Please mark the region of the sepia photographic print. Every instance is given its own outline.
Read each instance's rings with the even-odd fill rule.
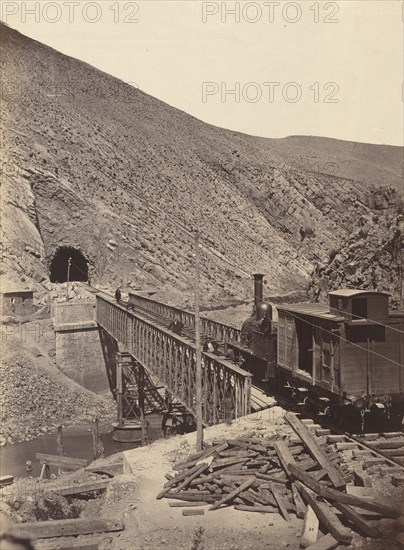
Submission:
[[[1,223],[0,309],[1,321],[0,426],[0,550],[329,550],[333,549],[398,550],[404,546],[404,128],[403,109],[404,3],[399,0],[135,0],[2,0],[0,7],[0,104],[1,108],[0,201]]]

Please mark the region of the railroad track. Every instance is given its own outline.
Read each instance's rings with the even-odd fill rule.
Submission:
[[[377,433],[357,435],[345,433],[331,427],[324,427],[306,415],[302,421],[316,439],[319,445],[327,455],[334,457],[339,456],[344,476],[349,480],[350,476],[358,476],[362,478],[358,483],[366,485],[366,479],[371,474],[376,473],[384,477],[389,475],[391,483],[397,486],[404,486],[404,432],[390,432],[381,434]]]
[[[359,435],[359,436],[346,435],[348,441],[357,445],[359,453],[365,457],[369,456],[370,461],[368,466],[377,465],[377,462],[371,460],[374,458],[384,459],[388,466],[394,468],[400,468],[404,473],[404,434],[402,430],[399,432],[388,432],[381,434],[376,433]]]
[[[330,440],[325,443],[334,445],[334,452],[351,450],[354,458],[363,458],[365,467],[376,467],[385,468],[386,473],[404,473],[404,431],[378,434],[378,433],[355,435],[340,431],[334,426],[325,424],[323,420],[321,425],[315,423],[318,419],[304,411],[305,420],[320,431],[329,430]],[[147,308],[137,304],[135,308],[141,315],[153,322],[157,323],[166,328],[170,325],[171,320],[160,314],[151,311]],[[290,402],[285,397],[273,396],[274,404],[278,404],[287,410],[296,410],[296,403]],[[255,384],[253,378],[252,385],[252,391],[257,405],[261,405],[261,409],[268,405],[260,396],[262,388]],[[110,298],[115,299],[112,294],[92,288],[83,283],[79,283],[87,290],[95,294],[99,293],[104,294]],[[182,330],[182,335],[194,342],[194,330],[185,326]],[[222,345],[220,345],[217,355],[224,357]],[[130,301],[121,301],[122,305],[128,307]]]

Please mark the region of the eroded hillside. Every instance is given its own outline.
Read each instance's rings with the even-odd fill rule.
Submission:
[[[126,288],[161,288],[190,292],[193,282],[193,229],[199,227],[202,250],[202,288],[205,301],[244,297],[250,292],[248,274],[259,270],[267,274],[270,291],[304,289],[314,266],[350,236],[355,221],[364,216],[392,214],[395,210],[396,189],[400,184],[401,148],[350,143],[327,139],[295,137],[279,140],[257,138],[210,126],[78,60],[63,55],[2,25],[1,56],[3,61],[2,118],[2,207],[5,269],[35,285],[36,289],[49,288],[51,262],[60,247],[75,247],[88,260],[91,281],[106,285],[122,284]],[[384,185],[375,202],[372,185]]]

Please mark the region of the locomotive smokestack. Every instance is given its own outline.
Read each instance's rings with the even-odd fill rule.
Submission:
[[[259,310],[259,306],[262,304],[263,300],[263,279],[264,275],[262,274],[253,274],[254,282],[254,302],[257,313]]]

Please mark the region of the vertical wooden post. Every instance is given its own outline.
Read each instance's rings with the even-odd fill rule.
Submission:
[[[68,300],[70,276],[70,271],[71,261],[72,261],[70,256],[68,260],[67,274],[67,278],[66,295],[66,299]]]
[[[50,468],[48,464],[47,464],[45,460],[42,465],[42,467],[39,480],[45,479],[49,479],[50,477]]]
[[[370,370],[370,341],[368,337],[367,340],[367,356],[366,383],[366,387],[367,395],[370,396],[371,394],[371,389]]]
[[[93,435],[93,456],[95,461],[98,457],[98,445],[99,433],[99,429],[98,422],[99,424],[98,418],[96,418],[94,424],[92,435]]]
[[[400,290],[400,309],[404,309],[404,250],[401,250],[400,258],[399,262],[399,275],[401,283]]]
[[[57,452],[59,456],[63,456],[64,454],[63,439],[62,426],[58,426],[57,431]]]
[[[103,435],[101,434],[100,433],[98,437],[97,448],[97,458],[104,458],[105,456],[105,449],[103,441]]]
[[[60,456],[64,456],[63,437],[62,430],[62,426],[58,426],[57,431],[57,454]],[[62,471],[62,470],[59,466],[58,471],[58,475],[61,475]]]
[[[123,425],[123,366],[122,359],[119,354],[117,354],[116,361],[116,373],[117,407],[117,422],[120,427],[124,426]]]
[[[201,451],[203,447],[203,435],[202,412],[202,372],[201,349],[200,318],[200,285],[199,244],[199,232],[196,230],[195,239],[195,308],[195,334],[196,356],[196,411],[197,433],[196,448],[197,452]]]
[[[251,414],[251,378],[250,376],[245,378],[244,385],[244,390],[245,410],[245,414],[247,415]]]
[[[218,405],[217,390],[218,392],[217,383],[216,367],[214,364],[213,369],[213,425],[214,425],[221,420],[217,418],[217,407]]]
[[[138,372],[138,380],[139,408],[140,414],[141,428],[142,446],[146,445],[148,439],[146,431],[145,410],[144,384],[145,377],[144,368],[139,362],[137,366]]]

